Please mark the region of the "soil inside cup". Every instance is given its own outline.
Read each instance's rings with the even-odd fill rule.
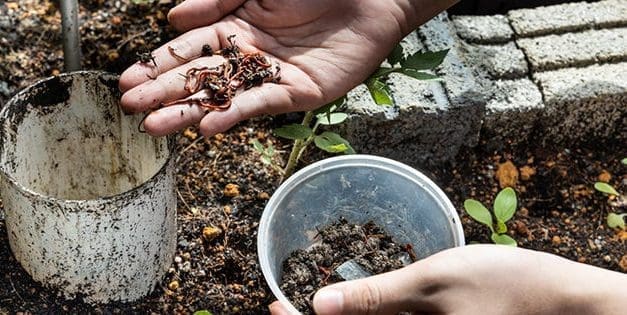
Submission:
[[[290,302],[303,314],[314,314],[312,304],[314,295],[317,290],[330,284],[351,279],[351,275],[358,274],[365,276],[388,272],[402,267],[415,260],[415,254],[410,244],[398,244],[381,228],[371,221],[363,225],[351,223],[341,218],[336,222],[321,228],[315,238],[316,242],[308,248],[294,251],[283,263],[283,274],[280,287]]]

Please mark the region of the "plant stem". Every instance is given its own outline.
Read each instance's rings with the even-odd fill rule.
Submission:
[[[295,140],[286,165],[284,170],[283,179],[284,180],[290,177],[293,173],[302,153],[307,145],[310,143],[315,135],[313,134],[309,138],[305,139],[299,139]],[[305,115],[301,124],[308,127],[310,125],[314,115],[313,111],[308,111]]]

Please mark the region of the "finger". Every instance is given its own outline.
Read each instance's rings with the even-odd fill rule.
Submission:
[[[288,309],[282,305],[279,301],[272,302],[269,306],[270,313],[273,315],[296,315],[291,313],[290,313]]]
[[[180,31],[186,31],[195,28],[209,25],[218,21],[228,14],[233,11],[246,1],[242,0],[187,0],[170,10],[168,14],[168,19],[171,25]]]
[[[143,127],[147,133],[153,136],[165,136],[177,132],[177,131],[189,126],[197,125],[206,114],[205,109],[196,105],[175,105],[162,108],[149,114],[145,119],[143,123]]]
[[[192,68],[211,67],[221,64],[224,59],[218,55],[211,57],[204,57],[196,59],[186,64],[171,70],[160,75],[154,79],[139,85],[129,90],[122,95],[120,103],[125,112],[130,113],[137,113],[145,111],[152,108],[157,108],[161,103],[176,99],[180,99],[188,96],[190,94],[185,89],[186,76],[187,71]]]
[[[231,105],[227,110],[210,112],[204,117],[200,123],[200,131],[204,136],[209,137],[227,130],[240,121],[253,117],[265,114],[276,114],[294,111],[296,104],[293,103],[290,93],[286,90],[285,86],[271,83],[266,83],[261,86],[246,90],[233,98]]]
[[[146,63],[138,62],[132,65],[121,74],[119,82],[119,88],[123,93],[141,84],[170,70],[185,64],[201,56],[202,46],[206,44],[210,45],[214,51],[220,49],[220,40],[215,27],[206,27],[193,30],[183,34],[152,52],[154,63],[151,61]]]
[[[425,272],[423,265],[419,262],[398,270],[362,279],[338,283],[321,289],[315,294],[313,302],[314,309],[317,315],[340,314],[395,314],[403,311],[430,312],[430,306],[422,300],[420,294],[424,284],[420,274]]]

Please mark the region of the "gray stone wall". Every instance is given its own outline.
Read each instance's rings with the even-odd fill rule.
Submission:
[[[607,0],[591,3],[583,2],[509,11],[506,15],[448,17],[445,12],[427,23],[402,41],[406,51],[451,49],[445,60],[436,72],[444,81],[417,81],[400,75],[389,78],[396,104],[392,108],[374,105],[365,86],[360,86],[349,93],[348,111],[351,117],[340,129],[359,152],[387,156],[415,166],[452,159],[461,147],[477,145],[480,134],[486,145],[497,146],[535,141],[545,144],[569,145],[581,141],[611,138],[622,144],[627,136],[627,0]]]

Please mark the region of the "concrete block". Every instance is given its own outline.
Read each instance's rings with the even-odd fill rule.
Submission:
[[[516,34],[524,37],[563,33],[595,28],[611,26],[619,26],[627,24],[627,2],[624,0],[611,0],[592,3],[582,2],[561,4],[557,5],[528,9],[512,10],[507,15]]]
[[[452,17],[453,24],[459,37],[470,43],[490,44],[499,43],[506,43],[512,39],[514,35],[512,28],[510,27],[508,19],[503,15],[494,15],[492,16],[456,16]]]
[[[451,48],[444,62],[436,71],[444,81],[419,81],[400,74],[392,74],[388,81],[396,106],[379,106],[374,103],[366,87],[361,85],[349,92],[346,111],[350,116],[345,122],[334,128],[348,140],[358,152],[386,156],[417,167],[426,164],[431,164],[453,159],[462,145],[474,145],[478,140],[479,129],[485,106],[472,72],[466,65],[459,41],[445,13],[402,40],[402,45],[407,53],[427,48],[431,51]]]
[[[627,28],[617,28],[613,29],[593,30],[576,33],[570,33],[559,35],[551,35],[533,38],[524,38],[517,40],[517,44],[524,52],[527,56],[533,70],[538,71],[550,70],[567,67],[580,66],[584,66],[601,62],[614,62],[627,60]]]
[[[593,25],[597,27],[612,27],[627,26],[627,0],[607,0],[591,3],[589,4],[590,10],[586,13],[592,16]]]
[[[547,131],[547,141],[560,143],[569,140],[575,140],[605,138],[616,136],[624,141],[627,136],[625,129],[627,125],[627,62],[614,64],[594,65],[583,68],[570,68],[534,74],[533,78],[540,87],[542,92],[546,107],[542,119],[542,128]]]
[[[523,52],[512,42],[502,45],[477,45],[469,44],[465,45],[467,61],[469,65],[472,65],[490,77],[496,79],[507,79],[520,78],[528,75],[528,66]]]
[[[536,85],[528,78],[513,80],[495,80],[490,87],[491,98],[486,105],[486,114],[483,125],[482,132],[482,137],[490,147],[500,147],[505,144],[516,144],[526,141],[532,132],[537,122],[539,115],[545,106],[542,99],[542,95]]]
[[[338,127],[340,132],[353,146],[357,152],[385,156],[408,164],[416,167],[448,160],[454,158],[460,147],[466,132],[465,128],[459,128],[465,124],[465,113],[461,111],[459,107],[452,108],[440,83],[436,82],[417,81],[398,75],[392,75],[389,80],[392,94],[396,101],[396,106],[382,106],[374,104],[364,84],[359,86],[349,93],[349,101],[347,105],[348,119]]]
[[[437,73],[444,78],[443,84],[452,107],[457,107],[464,108],[461,112],[467,112],[464,125],[467,130],[465,139],[463,139],[463,143],[469,146],[474,146],[478,141],[479,132],[481,124],[482,114],[477,115],[474,113],[482,113],[485,107],[485,98],[476,79],[472,69],[467,66],[465,58],[464,49],[460,40],[446,13],[442,13],[431,20],[418,29],[418,33],[429,50],[434,51],[444,49],[450,49],[448,54],[442,65],[437,69]]]

